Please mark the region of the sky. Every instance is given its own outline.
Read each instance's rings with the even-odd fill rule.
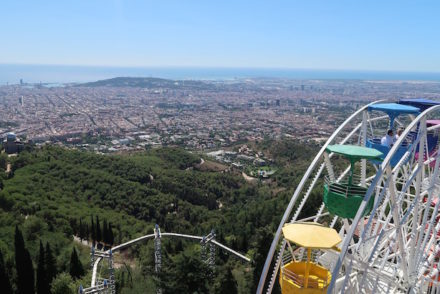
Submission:
[[[369,70],[440,72],[440,1],[401,1],[291,0],[282,1],[272,0],[261,1],[195,0],[138,0],[120,0],[22,1],[2,1],[0,8],[0,64],[39,64],[154,67],[223,67]]]

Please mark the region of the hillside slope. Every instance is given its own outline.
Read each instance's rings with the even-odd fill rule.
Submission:
[[[45,147],[22,153],[12,160],[12,171],[7,177],[3,175],[0,194],[0,249],[10,267],[6,270],[11,279],[16,275],[14,264],[14,229],[17,225],[22,231],[36,269],[39,242],[49,243],[57,257],[57,272],[68,271],[70,253],[74,244],[73,235],[91,240],[96,229],[97,217],[101,221],[100,230],[104,230],[110,225],[115,245],[151,232],[155,223],[160,224],[162,231],[204,235],[212,229],[216,231],[218,240],[239,251],[246,253],[257,262],[263,259],[273,232],[294,188],[286,182],[284,175],[270,185],[252,185],[246,182],[237,174],[197,170],[200,157],[179,149],[170,148],[156,149],[132,155],[98,155],[93,153],[69,150],[58,147]],[[133,269],[131,283],[126,282],[127,276],[123,270],[118,271],[118,289],[125,289],[123,293],[143,293],[134,286],[138,283],[150,288],[160,284],[162,289],[172,291],[175,283],[163,277],[158,280],[152,280],[153,249],[150,244],[134,250],[131,254],[138,259],[138,266]],[[188,270],[186,260],[194,260],[192,271],[203,273],[205,269],[199,259],[199,247],[195,244],[166,241],[164,250],[166,258],[163,271],[169,276],[184,275]],[[215,280],[228,277],[227,272],[232,270],[240,293],[249,293],[259,273],[254,274],[235,260],[220,252]],[[86,276],[71,283],[73,289],[81,283],[86,285],[91,282],[86,266]],[[88,249],[76,244],[77,248],[81,249],[80,257],[84,265],[88,264]],[[299,158],[295,167],[306,167],[307,158]],[[298,168],[291,174],[287,164],[284,171],[289,175],[300,175]],[[210,289],[215,285],[203,284],[199,290]],[[273,143],[275,150],[283,150],[287,148]],[[279,193],[273,194],[277,186],[283,187]],[[177,269],[174,265],[180,261],[182,268]],[[187,280],[189,289],[196,284]],[[303,148],[297,152],[309,152]]]
[[[89,87],[134,87],[154,89],[164,88],[171,89],[178,88],[182,89],[189,88],[194,90],[199,89],[208,89],[213,86],[203,81],[191,80],[172,80],[159,78],[145,77],[115,77],[115,78],[80,84],[76,86]]]

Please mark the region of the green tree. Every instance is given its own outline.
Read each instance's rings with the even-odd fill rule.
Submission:
[[[253,259],[254,260],[253,283],[253,292],[255,292],[258,285],[262,269],[263,269],[267,254],[270,248],[273,236],[267,228],[262,228],[257,231],[257,236],[255,246],[257,249]]]
[[[82,218],[80,218],[79,227],[79,237],[81,241],[84,239],[85,239],[85,232],[84,227],[82,222]]]
[[[56,261],[56,260],[53,254],[49,243],[47,243],[46,246],[45,254],[45,258],[46,274],[47,284],[50,285],[57,274]]]
[[[78,257],[75,247],[74,247],[72,251],[70,262],[69,272],[72,278],[77,279],[84,275],[84,269],[82,264]]]
[[[90,238],[90,233],[89,226],[86,222],[84,225],[85,225],[85,238],[88,242]]]
[[[49,293],[50,290],[49,285],[46,274],[47,274],[46,267],[46,257],[44,248],[42,243],[40,240],[40,245],[38,262],[37,269],[37,277],[36,286],[37,294],[45,294]]]
[[[0,156],[0,169],[6,170],[7,164],[7,162],[8,158],[6,153],[2,153]]]
[[[184,249],[183,244],[181,239],[179,239],[174,242],[176,242],[175,245],[174,251],[178,253],[182,252]]]
[[[15,257],[17,276],[17,290],[18,294],[29,294],[34,293],[35,278],[34,277],[34,270],[31,257],[28,250],[25,247],[23,236],[21,232],[16,225],[15,234],[15,239],[14,243],[15,247]]]
[[[269,233],[276,226],[295,186],[300,181],[302,171],[307,167],[307,155],[311,149],[299,150],[304,146],[286,145],[283,149],[288,155],[268,151],[281,166],[273,182],[251,185],[234,173],[205,172],[207,166],[184,170],[200,161],[200,156],[176,149],[153,149],[147,152],[128,155],[101,156],[88,152],[73,151],[55,147],[44,147],[16,156],[24,159],[14,176],[8,179],[0,171],[0,179],[4,179],[4,188],[0,193],[0,205],[3,209],[0,218],[1,248],[14,242],[14,233],[7,234],[11,226],[23,221],[23,215],[29,215],[21,228],[27,247],[38,245],[37,239],[49,240],[54,255],[51,272],[49,262],[45,265],[54,278],[57,268],[68,272],[73,243],[71,239],[72,232],[81,234],[81,224],[87,223],[90,232],[96,242],[96,215],[107,222],[107,240],[112,232],[110,220],[115,224],[116,243],[121,243],[142,234],[151,233],[151,223],[160,223],[164,230],[199,235],[215,226],[222,229],[218,234],[218,240],[243,252],[252,252],[256,270],[250,270],[236,275],[240,291],[252,290],[255,276],[258,279],[267,250],[263,245],[259,228],[269,228]],[[169,280],[182,277],[185,291],[194,288],[190,282],[206,276],[202,271],[203,266],[192,260],[185,267],[178,256],[185,251],[186,255],[200,257],[197,248],[188,242],[172,243],[170,247],[164,241],[163,254],[170,254],[163,261],[163,273],[169,273]],[[11,251],[11,258],[5,258],[7,272],[12,280],[16,281],[14,257]],[[141,294],[145,286],[137,286],[147,266],[137,268],[139,275],[133,275],[134,284]],[[229,257],[220,251],[216,261],[227,264]],[[181,287],[171,280],[170,292],[177,292]],[[208,210],[216,203],[222,203],[223,209]],[[306,206],[315,211],[315,201],[308,201]],[[236,263],[233,273],[237,270],[245,268]],[[151,284],[156,275],[152,274],[147,278]],[[154,261],[143,265],[150,265],[154,274]],[[312,191],[311,199],[321,195]],[[219,278],[224,278],[223,272],[217,271]],[[37,254],[34,265],[37,269],[38,258]],[[286,190],[275,193],[280,187]],[[88,215],[83,221],[79,216]],[[7,158],[13,163],[16,158]],[[281,159],[289,165],[279,163]],[[150,255],[154,260],[154,249]],[[176,260],[179,265],[174,269]],[[273,149],[269,143],[267,149]],[[100,225],[101,234],[104,228]],[[305,207],[303,211],[309,213]],[[75,205],[70,205],[73,200]]]
[[[238,294],[237,283],[232,273],[232,269],[230,265],[228,264],[222,268],[221,269],[214,283],[213,288],[213,292],[216,294]]]
[[[56,276],[52,282],[51,289],[52,294],[75,294],[73,279],[72,278],[69,274],[65,273],[60,273],[60,274]]]
[[[108,230],[109,240],[109,244],[112,246],[114,243],[114,237],[112,225],[109,221]]]
[[[2,252],[0,249],[0,284],[2,289],[2,293],[7,294],[12,294],[12,288],[8,274],[7,274],[5,265]]]
[[[172,263],[172,266],[165,266],[159,277],[159,287],[164,290],[164,293],[175,293],[177,289],[181,293],[208,293],[206,273],[210,272],[206,264],[200,260],[198,252],[187,249],[175,257]]]
[[[96,240],[98,243],[102,241],[101,227],[100,224],[99,218],[100,217],[96,216]]]
[[[92,214],[91,219],[91,236],[93,244],[96,242],[96,233],[94,221],[93,216]]]
[[[105,244],[109,244],[108,228],[107,221],[108,220],[104,219],[103,224],[103,241]]]

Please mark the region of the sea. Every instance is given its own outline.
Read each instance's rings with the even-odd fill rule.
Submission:
[[[42,83],[53,84],[80,83],[100,80],[117,77],[154,77],[179,80],[229,80],[251,78],[280,78],[304,80],[316,79],[321,80],[390,80],[413,81],[433,81],[440,82],[440,72],[369,71],[353,70],[326,70],[304,69],[260,68],[226,68],[204,67],[119,67],[85,66],[45,65],[5,64],[0,64],[0,85],[20,83],[20,78],[25,83]]]

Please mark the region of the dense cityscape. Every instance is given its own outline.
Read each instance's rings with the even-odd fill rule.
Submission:
[[[178,145],[193,150],[206,150],[229,146],[242,142],[272,138],[289,137],[301,140],[325,140],[348,115],[360,105],[372,100],[423,97],[434,99],[440,98],[440,82],[392,82],[345,80],[307,80],[257,79],[221,81],[176,81],[148,78],[117,78],[109,80],[79,85],[26,84],[22,81],[16,85],[0,86],[0,133],[5,137],[8,132],[14,132],[20,137],[38,143],[50,141],[76,145],[101,152],[136,149],[143,149],[147,146],[168,145]]]

